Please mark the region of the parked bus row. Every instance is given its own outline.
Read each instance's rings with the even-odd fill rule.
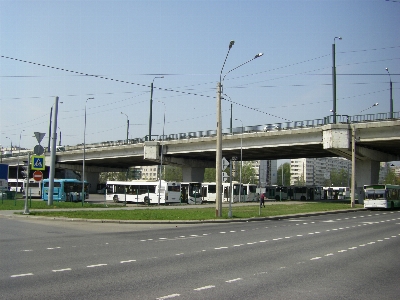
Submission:
[[[311,186],[268,186],[263,188],[259,188],[260,193],[264,193],[265,199],[270,200],[274,200],[278,201],[283,200],[299,200],[303,201],[310,200],[308,201],[319,200],[341,200],[350,199],[350,189],[347,187],[333,187]]]
[[[216,199],[216,183],[210,182],[206,183],[194,182],[168,182],[163,180],[159,181],[107,181],[106,188],[106,201],[152,204],[162,204],[183,203],[192,204],[215,203]],[[232,192],[230,188],[230,183],[223,183],[222,188],[222,196],[223,201],[229,202],[232,196],[232,202],[241,202],[258,201],[258,195],[256,192],[256,185],[250,184],[246,184],[232,183]]]

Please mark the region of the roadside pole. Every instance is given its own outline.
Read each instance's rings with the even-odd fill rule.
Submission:
[[[28,176],[27,176],[25,192],[25,201],[24,210],[23,214],[25,215],[29,215],[30,214],[28,206],[28,199],[29,183],[30,165],[31,158],[30,153],[28,153],[28,157],[27,172]]]

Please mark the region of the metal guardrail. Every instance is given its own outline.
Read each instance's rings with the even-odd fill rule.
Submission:
[[[307,128],[318,127],[329,124],[334,124],[334,115],[330,115],[321,119],[315,119],[299,121],[290,121],[281,123],[277,123],[238,127],[232,128],[232,133],[230,128],[223,130],[223,135],[259,132],[276,131]],[[358,115],[348,116],[350,115],[336,115],[336,123],[343,124],[357,123],[376,122],[395,120],[400,119],[400,112],[393,112],[393,114],[389,113],[382,113]],[[187,139],[207,137],[212,137],[217,135],[217,130],[207,130],[205,131],[198,131],[165,135],[152,135],[153,141],[167,141]],[[96,143],[88,144],[85,145],[85,149],[128,145],[143,143],[148,140],[148,136],[142,138],[137,138],[126,140],[108,141]],[[83,143],[75,146],[65,146],[59,152],[79,150],[83,150],[84,147]],[[21,152],[20,155],[25,155],[29,152]],[[12,157],[18,156],[18,153],[13,153]]]

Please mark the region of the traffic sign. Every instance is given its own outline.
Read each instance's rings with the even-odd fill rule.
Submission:
[[[222,170],[225,170],[229,165],[229,164],[228,160],[224,157],[222,159]]]
[[[40,171],[35,171],[33,174],[33,179],[36,181],[41,181],[43,178],[43,173]]]
[[[31,169],[34,170],[45,170],[45,156],[32,156],[31,159]]]

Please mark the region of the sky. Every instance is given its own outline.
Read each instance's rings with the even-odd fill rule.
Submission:
[[[62,145],[83,144],[86,107],[86,129],[85,140],[87,144],[125,139],[129,120],[129,138],[145,137],[149,132],[149,119],[151,82],[154,82],[153,95],[152,135],[188,132],[216,130],[216,89],[222,72],[224,98],[222,102],[222,129],[229,129],[232,103],[233,127],[325,118],[333,107],[332,76],[333,55],[332,44],[336,47],[335,55],[337,79],[337,114],[353,115],[371,113],[389,112],[390,89],[389,80],[393,82],[394,111],[400,111],[399,93],[400,57],[400,1],[370,0],[235,0],[190,0],[74,1],[64,0],[36,1],[0,0],[0,145],[9,148],[11,143],[29,149],[38,144],[33,132],[46,133],[41,145],[47,147],[50,116],[56,97],[59,97],[57,129]],[[227,55],[231,39],[235,43]],[[253,59],[257,53],[264,53],[260,58]]]

